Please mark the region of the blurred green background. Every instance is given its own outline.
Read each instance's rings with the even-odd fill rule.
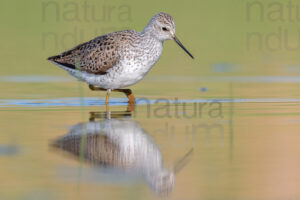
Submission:
[[[184,88],[190,88],[192,92],[186,95],[193,95],[197,88],[186,80],[195,80],[202,81],[202,77],[239,76],[296,76],[300,74],[298,62],[300,47],[300,31],[296,24],[300,21],[296,7],[299,3],[295,1],[278,1],[266,0],[262,1],[242,0],[218,1],[147,1],[125,0],[103,1],[22,1],[12,0],[10,1],[1,1],[0,5],[1,37],[2,37],[0,51],[1,76],[30,75],[62,76],[70,79],[69,75],[65,72],[46,60],[47,57],[58,54],[80,43],[106,33],[126,29],[142,30],[152,16],[161,10],[170,14],[175,18],[177,35],[194,56],[196,60],[192,60],[172,41],[165,42],[163,54],[159,61],[146,78],[149,82],[143,81],[132,88],[136,90],[144,92],[143,88],[148,88],[144,94],[153,94],[152,89],[159,95],[165,95],[169,93],[157,91],[155,84],[162,80],[179,80]],[[9,85],[3,85],[0,89],[8,91],[1,94],[1,98],[12,98],[11,94],[16,93],[15,88],[24,86],[17,84],[9,83]],[[52,84],[46,94],[56,96],[58,91]],[[74,95],[74,94],[62,92],[58,95]],[[216,93],[220,94],[218,90],[222,85],[216,86]],[[37,86],[31,86],[34,90]],[[43,90],[41,94],[47,91]]]
[[[131,88],[137,97],[178,99],[204,99],[221,98],[250,99],[248,103],[223,103],[224,118],[208,118],[209,106],[204,107],[204,119],[147,119],[145,107],[139,106],[141,114],[135,118],[155,139],[158,144],[170,143],[162,134],[152,134],[157,129],[163,129],[166,123],[176,128],[175,143],[184,147],[175,146],[162,149],[164,157],[170,164],[189,147],[191,142],[184,146],[186,127],[203,122],[209,124],[221,124],[224,128],[224,145],[219,142],[218,131],[214,130],[212,142],[208,144],[202,130],[193,142],[196,144],[193,162],[177,178],[176,188],[172,198],[177,199],[263,199],[297,199],[299,195],[299,144],[299,106],[300,92],[299,88],[300,18],[300,2],[296,0],[210,0],[161,1],[121,0],[82,1],[52,0],[0,0],[0,34],[1,38],[0,51],[0,99],[56,99],[83,96],[104,97],[104,93],[90,91],[84,83],[80,88],[74,78],[58,67],[47,61],[47,57],[55,55],[102,34],[127,29],[142,31],[152,16],[161,11],[169,13],[175,19],[177,36],[194,56],[195,60],[190,59],[173,41],[165,42],[162,57],[145,79]],[[154,199],[146,185],[140,185],[133,187],[109,186],[96,183],[65,183],[65,177],[57,174],[57,167],[66,166],[76,170],[79,164],[76,160],[69,159],[49,151],[49,142],[65,134],[70,126],[88,119],[88,112],[104,110],[104,107],[88,107],[83,111],[78,107],[7,107],[3,106],[0,115],[2,129],[0,151],[3,145],[15,144],[20,150],[19,154],[0,157],[0,163],[1,183],[0,198],[11,199],[33,199],[30,195],[39,198],[60,199],[93,198],[105,197],[130,199],[137,198]],[[255,98],[264,99],[266,103],[260,103],[250,100]],[[122,106],[116,106],[112,109],[125,110]],[[124,97],[123,95],[113,93],[112,97]],[[192,112],[192,105],[188,105],[188,110]]]
[[[300,48],[299,30],[296,24],[300,21],[297,17],[296,8],[288,10],[289,1],[275,2],[271,0],[258,1],[246,0],[212,1],[139,1],[135,0],[127,1],[122,0],[106,1],[25,1],[10,0],[12,1],[1,1],[1,62],[1,75],[19,74],[64,75],[62,71],[56,68],[46,61],[47,57],[64,51],[80,43],[91,39],[102,34],[125,29],[133,29],[141,31],[152,16],[161,10],[170,14],[175,18],[177,35],[187,47],[195,56],[196,60],[192,61],[172,42],[166,42],[163,55],[157,66],[152,70],[151,74],[168,75],[206,75],[215,74],[212,68],[213,64],[222,63],[234,64],[237,68],[233,75],[294,75],[286,71],[286,67],[298,64],[298,56]],[[279,33],[281,28],[280,41],[281,48],[278,44],[278,39],[268,34]],[[260,33],[259,39],[256,35],[249,39],[250,33]],[[288,45],[296,49],[289,50],[284,40],[288,40]],[[298,1],[292,1],[293,5],[297,5]],[[250,43],[247,47],[247,39]],[[287,30],[287,37],[284,35]]]

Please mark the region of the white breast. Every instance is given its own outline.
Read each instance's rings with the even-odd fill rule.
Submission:
[[[94,85],[99,86],[105,89],[119,89],[127,87],[132,85],[143,79],[145,76],[155,64],[158,60],[162,54],[163,44],[162,42],[152,38],[147,38],[137,43],[124,45],[123,49],[119,50],[121,59],[115,66],[109,69],[105,75],[98,75],[84,72],[76,73],[77,70],[72,71],[68,70],[70,74],[90,84]]]
[[[151,42],[147,44],[147,48],[141,45],[140,47],[132,47],[128,53],[123,55],[123,58],[120,63],[118,67],[119,69],[117,76],[119,80],[123,83],[122,87],[124,87],[135,84],[136,83],[142,79],[150,70],[153,67],[160,57],[162,53],[163,46],[161,42],[157,41],[151,41]]]

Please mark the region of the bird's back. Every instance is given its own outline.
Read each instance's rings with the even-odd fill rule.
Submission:
[[[72,69],[76,69],[84,71],[95,74],[106,74],[108,69],[109,69],[116,65],[120,60],[125,46],[131,45],[131,43],[137,43],[136,39],[139,37],[139,33],[135,31],[128,30],[122,31],[111,33],[94,38],[94,39],[76,46],[73,48],[58,55],[47,58],[55,63]]]

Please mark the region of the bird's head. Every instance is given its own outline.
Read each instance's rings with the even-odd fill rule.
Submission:
[[[155,38],[162,42],[164,42],[166,40],[173,40],[192,58],[194,58],[190,52],[186,49],[178,39],[175,34],[175,24],[174,20],[169,14],[162,12],[160,12],[151,18],[150,22],[148,24],[145,28],[143,32],[145,32],[149,33]]]

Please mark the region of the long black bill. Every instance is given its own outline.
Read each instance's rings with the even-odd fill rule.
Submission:
[[[178,39],[175,35],[174,38],[173,38],[176,43],[189,55],[192,59],[194,59],[193,55],[188,51]]]

